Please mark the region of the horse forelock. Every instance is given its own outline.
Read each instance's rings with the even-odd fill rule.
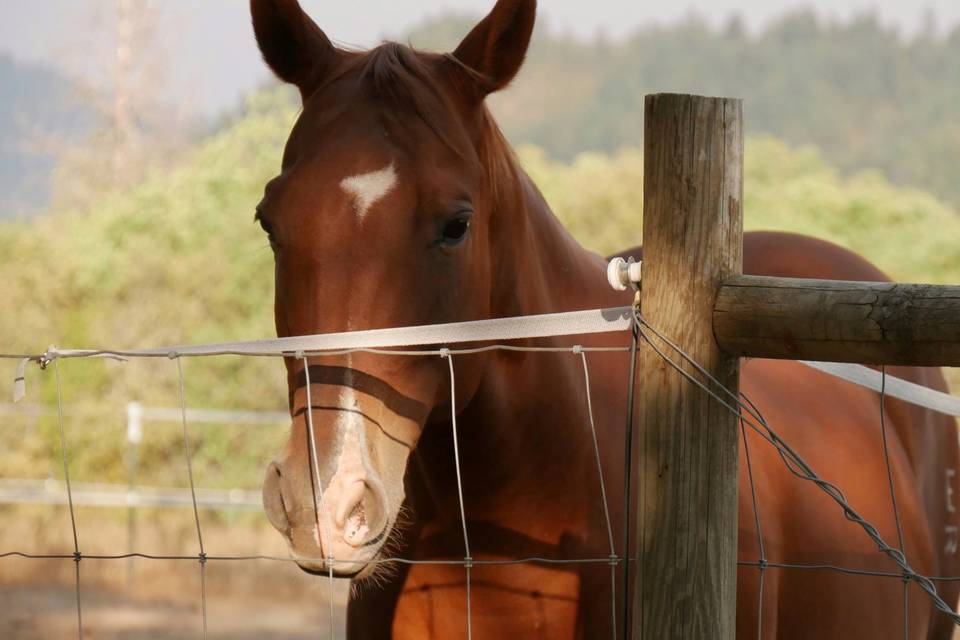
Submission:
[[[457,140],[456,133],[442,124],[449,121],[454,105],[441,86],[436,69],[429,63],[428,54],[419,52],[408,46],[392,42],[386,42],[354,60],[347,72],[352,72],[359,80],[367,85],[373,98],[381,100],[400,115],[411,114],[429,128],[439,141],[457,156],[461,157],[465,154],[462,142]]]
[[[483,107],[483,132],[477,149],[478,155],[488,178],[492,198],[496,202],[503,202],[507,195],[507,184],[516,185],[521,171],[519,162],[511,146],[488,109]]]
[[[456,91],[463,83],[483,80],[470,76],[470,69],[464,69],[460,63],[440,64],[445,61],[456,61],[452,56],[423,53],[407,45],[394,42],[387,42],[361,55],[351,57],[337,78],[350,74],[368,84],[373,96],[384,101],[399,114],[412,114],[433,133],[438,141],[459,158],[467,158],[464,142],[473,144],[477,157],[487,177],[491,198],[498,202],[506,191],[505,184],[515,179],[519,172],[519,164],[513,151],[489,110],[482,104],[478,105],[479,113],[475,124],[479,129],[470,136],[444,126],[454,118],[463,117],[462,107],[455,103],[449,92]],[[451,74],[452,78],[443,78],[444,72]]]

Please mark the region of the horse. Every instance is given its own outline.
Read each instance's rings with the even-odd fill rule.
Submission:
[[[566,352],[498,351],[453,356],[456,389],[451,392],[449,359],[357,352],[286,360],[291,428],[285,448],[265,471],[263,508],[304,572],[352,580],[347,616],[348,638],[465,638],[467,572],[462,564],[379,562],[394,557],[422,561],[465,558],[459,502],[464,505],[471,557],[471,626],[476,638],[611,638],[611,602],[619,605],[606,563],[478,563],[519,558],[607,558],[610,552],[580,356]],[[535,0],[500,0],[450,54],[426,53],[389,41],[366,52],[336,47],[294,0],[250,0],[254,33],[264,60],[278,78],[299,88],[303,106],[284,149],[280,173],[267,184],[256,214],[275,254],[275,317],[278,336],[453,322],[625,305],[632,300],[604,283],[605,259],[583,248],[561,225],[512,152],[485,104],[486,97],[510,84],[523,63],[535,19]],[[950,624],[913,585],[905,612],[900,579],[778,567],[778,563],[829,564],[864,570],[892,570],[892,565],[816,486],[793,479],[771,447],[749,432],[739,454],[751,453],[753,491],[745,464],[739,466],[738,638],[899,638],[905,624],[911,638],[948,638]],[[793,362],[753,359],[742,365],[741,387],[791,445],[825,477],[844,489],[849,500],[889,540],[897,540],[884,461],[878,395]],[[942,416],[887,398],[884,403],[888,450],[907,558],[920,573],[957,575],[956,470],[960,461],[954,423]],[[883,280],[884,274],[850,251],[819,240],[781,233],[749,233],[745,238],[745,272],[792,277]],[[599,454],[615,533],[624,523],[622,488],[628,358],[622,353],[591,352],[588,358]],[[937,370],[889,367],[888,372],[938,389],[947,388]],[[629,337],[581,336],[582,347],[626,345]],[[571,347],[570,337],[521,341],[525,345]],[[760,586],[758,520],[765,544],[765,585]],[[454,407],[463,487],[459,492],[452,422]],[[941,584],[942,597],[955,604],[957,585]],[[617,535],[615,554],[627,555]]]

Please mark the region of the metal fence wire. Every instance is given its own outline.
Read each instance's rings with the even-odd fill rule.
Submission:
[[[759,576],[756,637],[761,639],[765,577],[769,570],[822,571],[903,580],[903,635],[908,638],[909,583],[915,583],[938,609],[960,626],[960,616],[937,594],[936,581],[960,581],[960,576],[923,576],[912,568],[905,554],[900,513],[896,499],[888,449],[885,411],[886,371],[881,369],[883,383],[880,391],[879,420],[890,499],[897,530],[896,546],[883,539],[877,528],[860,515],[837,486],[819,476],[807,462],[784,441],[747,396],[730,392],[679,346],[645,321],[638,308],[633,309],[625,328],[631,329],[632,345],[603,347],[545,347],[496,344],[482,347],[405,350],[364,347],[321,351],[309,350],[239,353],[243,355],[293,356],[305,361],[307,406],[311,406],[308,360],[357,352],[377,353],[386,356],[441,357],[448,363],[454,460],[464,551],[462,559],[417,560],[398,557],[377,558],[374,563],[462,566],[464,572],[466,600],[465,632],[468,639],[473,638],[472,569],[478,566],[529,564],[605,564],[610,566],[612,639],[629,637],[630,588],[628,570],[631,561],[628,511],[624,513],[625,530],[620,541],[623,555],[617,554],[594,417],[588,357],[593,352],[619,352],[630,355],[631,361],[624,448],[627,465],[633,456],[632,417],[635,365],[638,344],[644,344],[673,370],[739,418],[759,555],[756,560],[740,560],[738,566],[757,569]],[[51,352],[40,355],[0,354],[0,359],[33,360],[46,369],[51,363],[56,382],[57,422],[74,553],[35,554],[16,550],[0,552],[0,558],[68,559],[74,562],[77,638],[84,638],[82,560],[121,560],[136,558],[161,561],[196,561],[199,576],[200,626],[205,639],[208,633],[206,564],[210,563],[264,560],[293,563],[293,558],[261,555],[220,555],[206,552],[198,508],[197,491],[194,481],[182,358],[238,353],[234,350],[210,348],[184,352],[179,350]],[[570,353],[581,365],[598,484],[609,551],[608,557],[483,559],[472,557],[466,516],[469,505],[464,505],[457,425],[455,358],[491,350]],[[176,364],[184,456],[197,535],[196,555],[155,555],[135,551],[112,555],[84,554],[74,512],[73,491],[70,481],[70,451],[65,429],[60,359],[78,357],[100,357],[107,354],[117,357],[168,357]],[[766,554],[761,515],[747,434],[749,429],[775,450],[790,473],[803,481],[809,482],[831,498],[845,518],[861,527],[897,570],[871,571],[827,564],[798,564],[771,560]],[[315,474],[320,502],[324,499],[318,466],[312,411],[307,411],[311,472]],[[328,557],[330,593],[330,637],[335,638],[333,599],[335,557]],[[323,504],[317,504],[317,526],[329,526],[329,515]],[[629,508],[630,468],[625,474],[625,500]],[[555,335],[575,335],[561,330]],[[545,315],[530,319],[540,321]]]

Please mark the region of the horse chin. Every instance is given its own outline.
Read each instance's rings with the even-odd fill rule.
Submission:
[[[332,570],[325,558],[300,555],[294,551],[291,544],[291,556],[301,570],[308,574],[320,577],[331,577],[341,579],[362,580],[371,576],[377,572],[379,566],[378,559],[382,553],[383,543],[390,533],[392,529],[388,520],[381,533],[371,539],[357,550],[357,557],[346,559],[334,560]]]
[[[308,574],[319,577],[353,580],[360,580],[370,576],[375,572],[377,567],[376,556],[368,560],[359,560],[355,562],[346,562],[334,563],[344,566],[337,566],[331,571],[324,561],[318,559],[317,561],[299,558],[295,559],[297,566],[303,571]]]
[[[370,577],[377,571],[378,567],[376,562],[366,563],[359,571],[348,577],[355,581],[360,581]]]
[[[376,569],[376,563],[364,563],[360,568],[353,570],[346,570],[336,569],[332,572],[326,569],[318,569],[313,566],[302,564],[298,562],[298,567],[304,572],[312,576],[350,580],[361,580],[373,574]]]

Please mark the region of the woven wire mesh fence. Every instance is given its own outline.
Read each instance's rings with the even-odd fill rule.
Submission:
[[[193,466],[183,363],[184,357],[214,357],[222,355],[293,357],[302,360],[306,379],[307,407],[311,407],[310,361],[360,352],[389,356],[441,358],[447,363],[451,402],[450,420],[460,526],[464,552],[462,558],[442,559],[376,558],[371,564],[439,565],[461,567],[464,573],[466,615],[462,625],[467,638],[473,638],[473,572],[476,567],[519,565],[609,565],[611,638],[629,637],[631,541],[630,518],[624,516],[624,531],[615,533],[594,417],[589,360],[589,353],[621,353],[630,358],[625,436],[624,515],[632,508],[630,495],[631,461],[634,457],[633,432],[633,391],[638,383],[634,378],[637,349],[644,344],[675,372],[739,418],[753,515],[757,534],[757,559],[740,559],[739,567],[759,572],[756,637],[762,637],[765,577],[770,570],[815,571],[903,581],[903,637],[909,637],[909,584],[919,586],[937,609],[960,626],[960,617],[937,591],[937,582],[960,581],[960,576],[926,576],[912,568],[904,549],[900,509],[897,503],[889,452],[883,387],[880,392],[879,420],[891,507],[896,524],[897,543],[890,543],[847,500],[840,488],[821,477],[778,433],[755,404],[742,393],[733,394],[668,337],[646,322],[638,309],[633,309],[626,327],[631,331],[631,346],[525,346],[498,344],[472,348],[406,349],[362,347],[327,350],[267,350],[223,348],[122,351],[49,351],[40,355],[0,354],[0,358],[21,360],[17,382],[22,385],[24,363],[32,360],[53,371],[56,393],[56,413],[61,463],[66,489],[73,552],[67,553],[30,553],[19,550],[0,550],[0,559],[15,558],[73,561],[77,637],[84,638],[82,560],[126,560],[134,558],[158,561],[196,561],[198,576],[199,626],[205,638],[208,634],[208,607],[207,568],[210,563],[232,563],[263,560],[287,563],[295,561],[291,557],[264,555],[221,555],[208,548],[201,523]],[[464,504],[456,402],[456,358],[496,350],[538,353],[570,353],[581,370],[597,481],[609,551],[608,556],[563,558],[531,557],[491,559],[472,556],[467,511]],[[136,551],[114,554],[90,554],[82,552],[82,533],[77,525],[70,476],[70,449],[65,427],[61,361],[71,358],[169,358],[176,368],[183,460],[189,485],[196,541],[196,554],[153,554]],[[754,433],[777,453],[788,471],[800,481],[809,482],[833,501],[841,515],[862,529],[891,564],[890,571],[875,571],[829,564],[799,564],[768,558],[765,547],[761,513],[747,432]],[[321,501],[316,507],[318,528],[329,515],[322,502],[323,485],[319,470],[312,410],[305,413],[311,453],[311,470]],[[326,557],[330,610],[329,638],[337,638],[334,609],[336,557]],[[538,336],[554,335],[540,326]],[[505,339],[515,338],[515,332],[507,332]],[[617,554],[617,541],[625,553]],[[560,335],[577,335],[576,329]]]
[[[792,447],[781,437],[774,425],[769,422],[755,403],[744,393],[732,393],[673,341],[648,323],[637,312],[635,326],[642,339],[661,359],[686,380],[739,418],[744,456],[743,460],[747,473],[758,555],[755,560],[739,560],[737,565],[756,569],[759,573],[755,637],[762,638],[766,575],[769,570],[785,570],[827,572],[838,574],[900,579],[903,583],[902,638],[910,638],[909,601],[909,584],[915,584],[923,591],[937,610],[950,618],[955,625],[960,625],[960,614],[938,594],[936,583],[958,581],[960,576],[926,576],[915,570],[908,561],[905,551],[901,514],[895,491],[885,410],[887,372],[881,367],[881,385],[878,402],[879,428],[890,504],[896,526],[897,541],[894,545],[885,540],[876,526],[865,518],[847,499],[840,487],[824,478]],[[800,481],[809,482],[835,503],[844,518],[860,527],[880,552],[889,559],[897,571],[879,571],[829,564],[814,564],[772,560],[767,556],[761,508],[747,434],[749,430],[773,448],[790,474]]]
[[[30,553],[16,550],[0,552],[0,559],[16,557],[28,559],[73,560],[78,638],[84,635],[83,609],[84,591],[81,568],[83,560],[124,560],[132,558],[163,561],[196,561],[198,568],[200,625],[205,638],[207,634],[207,563],[265,560],[280,562],[295,562],[291,557],[259,555],[223,555],[210,552],[206,543],[200,517],[193,468],[184,372],[181,354],[171,350],[165,357],[175,363],[180,411],[184,465],[189,483],[194,521],[197,553],[193,554],[154,554],[137,551],[113,554],[91,554],[82,552],[82,532],[76,523],[69,460],[70,445],[67,439],[60,361],[75,357],[92,358],[107,356],[119,358],[154,357],[119,351],[106,354],[100,352],[61,356],[50,352],[39,356],[4,356],[36,360],[46,369],[53,369],[57,401],[56,415],[60,441],[60,456],[66,490],[73,548],[73,553]],[[613,537],[605,490],[602,490],[607,531],[611,552],[609,556],[598,558],[542,558],[484,559],[472,557],[463,504],[456,422],[457,410],[454,402],[451,413],[458,480],[457,484],[465,551],[463,559],[437,560],[418,560],[396,557],[377,558],[371,564],[425,564],[463,566],[467,588],[467,635],[472,636],[471,612],[471,574],[474,567],[523,564],[555,565],[601,563],[610,566],[611,582],[615,590],[616,571],[621,562],[613,550]],[[455,399],[456,371],[454,361],[459,356],[494,350],[537,352],[570,352],[583,367],[584,382],[589,404],[590,387],[587,354],[593,352],[625,352],[624,347],[522,347],[511,345],[494,345],[479,348],[415,350],[351,349],[322,352],[279,353],[259,355],[291,356],[303,360],[306,377],[307,406],[312,406],[309,367],[310,361],[362,351],[387,356],[441,357],[447,360],[452,395]],[[315,474],[322,493],[322,484],[316,463],[317,457],[312,411],[305,414],[312,448],[311,472]],[[334,569],[338,563],[336,558],[328,557],[330,620],[334,621]],[[594,447],[597,452],[596,430],[591,411],[590,424]],[[336,638],[337,628],[331,623],[328,637]],[[602,471],[597,453],[597,472],[602,486]],[[318,514],[327,514],[323,505],[319,505]],[[213,357],[224,354],[204,354]]]

